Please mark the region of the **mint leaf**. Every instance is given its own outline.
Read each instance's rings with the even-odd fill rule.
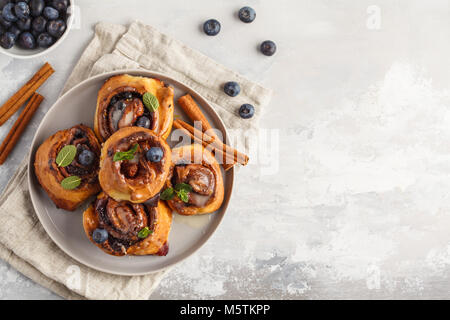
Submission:
[[[191,192],[192,191],[192,187],[188,184],[184,183],[180,183],[176,184],[174,188],[176,191],[180,191],[183,190],[187,192]]]
[[[189,192],[185,191],[187,190],[182,189],[181,190],[177,192],[177,195],[179,199],[186,203],[189,201],[189,195],[188,197]]]
[[[61,186],[66,190],[71,190],[77,188],[81,183],[81,178],[77,176],[69,176],[61,181]]]
[[[136,143],[130,150],[121,152],[121,151],[115,153],[113,159],[113,161],[130,160],[132,160],[138,148],[138,144]]]
[[[65,145],[59,152],[56,158],[56,164],[60,167],[65,167],[71,164],[75,157],[77,152],[77,150],[76,146],[72,145]]]
[[[160,198],[160,199],[165,200],[170,200],[174,198],[175,193],[173,188],[167,188],[161,193]]]
[[[158,109],[159,105],[159,102],[157,98],[152,93],[148,92],[145,92],[143,96],[143,102],[144,104],[150,112],[154,112]]]
[[[142,239],[146,238],[147,237],[154,232],[147,227],[146,227],[142,229],[141,229],[138,234],[138,237]]]

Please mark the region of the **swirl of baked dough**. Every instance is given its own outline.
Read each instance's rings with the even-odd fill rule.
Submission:
[[[174,92],[173,88],[165,85],[162,81],[152,78],[138,77],[122,74],[123,75],[114,76],[106,81],[98,93],[97,104],[94,125],[94,129],[100,141],[105,141],[115,132],[121,128],[133,126],[140,126],[150,129],[165,140],[168,136],[172,127],[173,117],[173,100]],[[144,106],[143,100],[143,96],[147,91],[156,97],[159,103],[158,109],[153,112]]]
[[[100,191],[100,187],[98,181],[98,176],[100,153],[100,145],[94,133],[90,128],[81,124],[68,129],[59,131],[44,141],[38,149],[36,153],[34,165],[36,176],[40,184],[58,208],[72,211],[76,209],[84,200]],[[71,145],[75,146],[77,150],[76,155],[71,163],[64,167],[58,166],[56,159],[61,149],[67,145]],[[81,178],[81,182],[79,186],[71,190],[64,189],[61,184],[62,180],[70,176],[77,176]],[[80,162],[78,157],[84,150],[88,150],[92,153],[94,157],[91,162],[87,165]]]
[[[202,146],[198,144],[194,144],[172,149],[172,163],[166,185],[167,188],[175,188],[177,184],[186,183],[193,189],[188,194],[187,202],[182,201],[179,197],[176,196],[167,201],[169,206],[180,214],[185,215],[205,214],[213,212],[220,208],[222,204],[224,196],[224,190],[223,179],[221,169],[214,156]]]
[[[166,255],[168,251],[168,244],[167,242],[171,226],[172,216],[170,209],[157,196],[145,203],[139,204],[135,204],[125,201],[116,201],[102,192],[83,214],[83,226],[86,234],[91,241],[106,253],[117,256],[128,255]],[[108,239],[102,243],[95,242],[92,237],[94,229],[105,229],[108,233]],[[143,236],[139,232],[144,229],[148,232]]]
[[[156,195],[162,188],[168,175],[171,162],[171,149],[163,139],[155,135],[151,130],[138,127],[127,127],[121,129],[116,132],[104,143],[101,153],[99,176],[100,184],[104,192],[114,199],[118,201],[126,200],[134,203],[142,203]],[[139,145],[132,160],[120,160],[114,161],[114,157],[116,153],[129,151],[135,144]],[[163,154],[162,159],[157,162],[152,162],[147,159],[146,155],[148,150],[153,147],[160,148]]]

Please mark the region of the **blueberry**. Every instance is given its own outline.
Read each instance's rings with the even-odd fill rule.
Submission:
[[[50,3],[52,7],[58,10],[59,11],[66,11],[68,6],[68,1],[66,0],[52,0]]]
[[[47,33],[41,33],[37,38],[37,43],[39,47],[43,48],[47,48],[54,44],[54,38]]]
[[[66,29],[66,25],[64,21],[60,19],[58,20],[50,21],[47,25],[47,32],[52,36],[56,38],[58,38],[62,36]]]
[[[16,15],[18,19],[22,19],[23,20],[27,19],[30,15],[30,9],[27,3],[22,1],[16,4],[14,8],[15,15]]]
[[[0,0],[0,10],[4,9],[3,8],[6,4],[11,2],[13,0]]]
[[[131,100],[133,98],[133,94],[130,92],[126,92],[124,95],[125,99]]]
[[[225,83],[224,88],[224,92],[228,95],[232,97],[233,97],[237,96],[240,92],[240,87],[238,83],[232,81],[230,82]]]
[[[55,20],[59,18],[59,13],[55,8],[51,7],[45,7],[43,11],[43,14],[46,19],[51,20]]]
[[[14,45],[16,38],[14,34],[10,32],[7,32],[0,36],[0,46],[5,49],[10,49]]]
[[[147,159],[152,162],[160,162],[163,157],[163,150],[159,147],[152,147],[147,151],[146,156]]]
[[[95,154],[92,151],[85,149],[78,155],[78,161],[81,165],[86,166],[88,166],[92,164],[95,158]],[[45,33],[44,33],[40,35],[45,35]]]
[[[18,19],[16,15],[14,13],[14,8],[15,4],[13,3],[9,3],[7,4],[6,4],[2,11],[2,15],[5,20],[11,22],[16,22]]]
[[[239,11],[239,19],[244,22],[246,23],[250,23],[255,20],[256,16],[256,13],[254,9],[246,6],[246,7],[241,8]]]
[[[253,117],[255,110],[253,106],[254,105],[248,104],[242,104],[239,110],[239,114],[241,118],[245,119],[249,119],[249,118]]]
[[[41,16],[37,17],[35,17],[32,22],[32,30],[33,30],[39,33],[45,32],[47,22],[45,18]]]
[[[36,47],[36,43],[35,38],[30,32],[26,31],[26,32],[21,33],[18,40],[18,45],[23,48],[26,49],[33,49]]]
[[[104,229],[100,229],[98,228],[94,230],[92,234],[93,241],[100,244],[105,242],[108,238],[108,232]]]
[[[44,0],[31,0],[30,4],[31,14],[33,17],[37,17],[41,15],[44,9],[45,5],[45,4]]]
[[[16,24],[16,25],[20,30],[25,31],[30,30],[31,26],[31,20],[32,19],[28,18],[23,20],[22,19],[17,21]]]
[[[10,27],[12,28],[9,28],[8,32],[10,32],[14,34],[15,38],[15,40],[17,40],[19,36],[22,31],[15,25],[14,25],[12,26]]]
[[[150,128],[151,122],[149,118],[145,116],[141,116],[138,120],[137,119],[136,126],[146,128]]]
[[[12,22],[5,20],[2,13],[0,15],[0,24],[6,28],[7,28],[11,27],[12,23]]]
[[[6,32],[6,28],[2,25],[0,23],[0,35],[4,34]]]
[[[276,51],[276,45],[273,41],[267,40],[261,43],[260,49],[263,54],[267,56],[272,56]]]
[[[204,23],[203,28],[204,32],[209,36],[214,36],[218,34],[220,32],[221,28],[220,22],[214,19],[209,19]]]

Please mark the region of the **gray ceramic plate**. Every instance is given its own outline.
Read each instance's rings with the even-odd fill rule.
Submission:
[[[44,228],[56,244],[71,257],[88,266],[101,271],[121,275],[141,275],[159,271],[180,262],[192,254],[202,246],[214,232],[224,216],[232,191],[234,172],[233,168],[224,174],[225,194],[223,205],[217,212],[205,215],[186,217],[175,213],[169,240],[169,253],[166,257],[152,256],[134,256],[118,257],[107,255],[88,240],[82,226],[82,213],[90,202],[85,203],[75,213],[57,209],[39,184],[35,176],[33,167],[35,152],[42,142],[55,132],[80,123],[93,127],[93,123],[96,106],[97,93],[105,80],[114,75],[123,73],[158,78],[171,85],[175,88],[175,101],[186,92],[190,93],[199,104],[212,126],[222,131],[224,137],[226,137],[226,130],[221,120],[206,100],[190,88],[171,78],[161,74],[137,70],[126,70],[101,75],[91,78],[81,83],[62,96],[50,109],[42,121],[33,140],[30,153],[28,177],[31,197],[35,210]],[[176,106],[174,111],[175,115],[185,116],[180,108]]]

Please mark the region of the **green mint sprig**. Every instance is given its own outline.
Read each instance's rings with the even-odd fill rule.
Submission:
[[[138,148],[138,144],[136,142],[130,150],[126,151],[119,151],[114,154],[113,161],[130,160],[132,160],[134,157],[135,153],[136,153]]]
[[[180,200],[186,203],[189,201],[189,192],[193,191],[192,190],[192,188],[189,184],[183,183],[178,183],[180,184],[176,184],[174,188],[170,187],[166,189],[161,193],[160,198],[163,200],[171,200],[173,199],[176,194]]]

